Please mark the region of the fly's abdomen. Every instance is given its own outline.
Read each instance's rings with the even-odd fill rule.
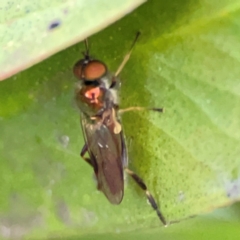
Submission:
[[[118,165],[119,161],[116,161],[112,162],[104,163],[101,170],[100,169],[101,173],[97,175],[98,181],[98,189],[103,192],[108,199],[112,204],[118,204],[122,201],[123,195],[124,182],[123,181],[123,174],[122,167]]]

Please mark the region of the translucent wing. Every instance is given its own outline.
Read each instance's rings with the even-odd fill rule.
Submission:
[[[127,158],[124,140],[121,129],[116,134],[116,125],[122,126],[115,120],[115,111],[111,109],[107,110],[109,114],[105,114],[104,118],[98,121],[92,122],[82,114],[82,124],[85,140],[87,144],[90,157],[97,178],[98,184],[98,189],[101,190],[112,204],[119,204],[123,197],[124,192],[123,169],[123,164],[127,163]]]

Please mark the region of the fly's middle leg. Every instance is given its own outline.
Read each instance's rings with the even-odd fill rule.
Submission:
[[[132,171],[127,168],[125,168],[125,170],[135,181],[140,187],[141,189],[145,191],[146,196],[152,207],[156,212],[159,218],[164,225],[165,226],[167,226],[167,223],[156,202],[154,198],[148,190],[146,185],[142,179],[136,174]]]
[[[87,144],[85,144],[82,149],[80,153],[80,156],[92,167],[94,167],[90,158],[84,157],[88,150],[88,148]]]
[[[149,111],[162,112],[164,112],[164,109],[162,108],[154,108],[142,107],[137,106],[133,107],[129,107],[124,109],[120,109],[118,110],[119,114],[126,113],[124,112],[137,111],[147,111],[145,110]]]

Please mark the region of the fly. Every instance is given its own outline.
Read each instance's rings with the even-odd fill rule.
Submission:
[[[140,34],[138,31],[132,46],[115,73],[111,74],[108,70],[107,66],[102,61],[92,58],[89,54],[89,49],[87,40],[85,40],[86,52],[83,53],[84,57],[77,62],[73,68],[73,72],[78,81],[75,93],[76,101],[81,113],[81,124],[84,137],[85,143],[80,154],[83,159],[92,167],[95,173],[97,181],[97,188],[104,193],[107,199],[113,204],[120,204],[123,198],[124,192],[124,184],[123,171],[127,172],[135,181],[145,193],[152,207],[156,212],[159,218],[166,227],[166,221],[159,208],[155,200],[149,191],[143,180],[135,173],[128,168],[128,156],[122,127],[118,113],[134,110],[143,110],[147,108],[139,107],[131,107],[123,110],[119,110],[118,94],[119,84],[118,76],[129,59],[134,46]],[[150,110],[162,112],[161,108],[151,108]],[[85,157],[87,152],[90,157]]]

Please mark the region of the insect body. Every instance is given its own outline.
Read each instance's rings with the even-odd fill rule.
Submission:
[[[156,211],[161,221],[166,225],[166,222],[157,205],[142,179],[128,168],[128,159],[126,147],[122,128],[118,114],[120,110],[118,110],[118,75],[121,71],[129,58],[133,47],[140,33],[138,33],[130,51],[125,57],[115,74],[111,74],[104,63],[90,57],[88,47],[87,41],[85,41],[86,47],[86,51],[83,59],[79,60],[74,66],[73,70],[74,74],[79,80],[75,94],[77,104],[81,112],[81,123],[85,141],[85,144],[81,152],[81,156],[93,167],[97,180],[99,190],[103,192],[109,201],[113,204],[117,204],[121,203],[124,193],[124,186],[123,171],[125,170],[138,184],[145,192],[148,199],[152,206]],[[129,108],[121,111],[127,111],[134,109]],[[162,109],[152,109],[150,110],[162,111]],[[143,108],[136,107],[136,110],[142,110]],[[89,158],[84,156],[88,151]]]

